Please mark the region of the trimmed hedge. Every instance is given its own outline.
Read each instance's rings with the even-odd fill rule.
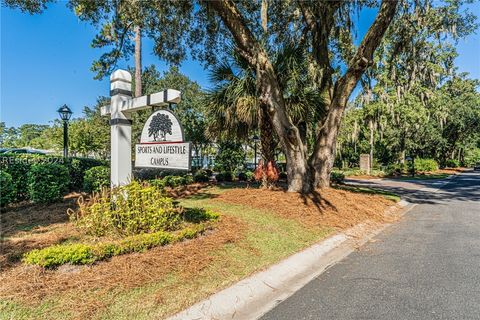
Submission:
[[[16,193],[13,201],[31,200],[30,195],[28,180],[26,179],[32,167],[37,164],[51,164],[63,166],[68,170],[70,178],[69,181],[68,189],[73,190],[79,190],[83,185],[84,172],[93,167],[107,164],[107,161],[87,158],[70,158],[66,160],[62,157],[48,155],[28,154],[7,154],[9,153],[0,155],[0,168],[11,175],[14,187]]]
[[[67,166],[70,172],[71,179],[70,190],[80,190],[84,185],[84,179],[86,171],[87,171],[94,167],[102,166],[106,166],[108,162],[101,160],[89,158],[69,158],[66,163]]]
[[[97,166],[89,169],[85,171],[85,174],[83,180],[83,190],[90,193],[96,191],[96,192],[100,191],[104,187],[108,187],[110,184],[110,168],[106,166]]]
[[[31,154],[1,154],[0,159],[1,169],[7,172],[11,175],[16,192],[14,201],[16,202],[29,199],[29,190],[28,181],[26,178],[32,166],[36,164],[64,164],[64,158],[59,157]]]
[[[2,170],[0,170],[0,207],[4,207],[11,203],[15,198],[15,187],[13,183],[12,177],[9,173]]]
[[[42,249],[32,250],[24,255],[22,261],[27,264],[38,265],[47,268],[53,268],[68,263],[76,265],[92,264],[96,261],[104,260],[114,256],[135,252],[141,252],[157,246],[162,246],[180,241],[186,239],[191,239],[204,232],[210,226],[207,224],[200,224],[193,227],[188,227],[175,234],[162,231],[151,233],[135,235],[116,242],[112,242],[93,244],[64,244],[56,245]]]
[[[34,164],[30,169],[27,176],[29,199],[35,203],[48,203],[57,201],[62,199],[63,195],[67,192],[70,182],[69,171],[65,166],[58,164]]]

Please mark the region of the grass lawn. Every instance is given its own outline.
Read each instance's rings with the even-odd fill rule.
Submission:
[[[391,200],[395,202],[399,202],[401,198],[397,194],[387,191],[373,188],[354,186],[349,186],[346,185],[342,186],[337,186],[336,188],[343,190],[347,190],[351,192],[365,193],[368,194],[376,194],[384,196],[386,198]]]
[[[337,231],[368,220],[383,222],[386,218],[382,212],[393,203],[391,195],[374,193],[369,190],[344,190],[329,189],[309,197],[278,191],[269,191],[250,188],[210,187],[190,197],[178,199],[181,205],[188,207],[202,207],[220,213],[221,217],[215,229],[198,238],[152,249],[145,252],[122,255],[88,266],[65,266],[49,271],[40,267],[23,265],[19,260],[20,255],[29,250],[70,240],[72,226],[60,216],[71,203],[38,207],[21,208],[6,212],[2,217],[2,230],[8,230],[2,240],[2,270],[0,274],[0,319],[160,319],[177,312],[209,295],[318,241]],[[37,215],[48,215],[49,221],[34,220]]]
[[[451,175],[447,173],[428,173],[426,174],[416,174],[416,175],[412,177],[411,175],[407,176],[401,176],[392,178],[392,179],[407,180],[422,180],[439,179],[443,179]]]

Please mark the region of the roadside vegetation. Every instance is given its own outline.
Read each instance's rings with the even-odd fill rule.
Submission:
[[[3,247],[1,262],[0,309],[3,316],[16,319],[127,318],[147,319],[169,315],[250,274],[282,259],[338,231],[362,223],[376,224],[396,220],[395,215],[385,215],[383,210],[394,203],[389,197],[359,190],[334,189],[305,196],[285,192],[283,188],[272,190],[259,189],[257,184],[237,182],[200,187],[196,184],[164,189],[181,195],[172,200],[163,193],[161,200],[166,211],[145,225],[134,217],[121,216],[126,228],[117,229],[118,224],[105,223],[119,214],[100,218],[95,212],[85,213],[86,200],[82,201],[80,194],[73,193],[60,202],[53,204],[19,204],[12,206],[2,215]],[[156,198],[157,187],[137,185],[129,187]],[[98,205],[103,200],[95,199],[90,205],[91,210],[106,211],[108,206]],[[79,214],[74,219],[67,217],[66,210]],[[148,229],[156,225],[160,227],[160,231]],[[164,223],[164,216],[169,216],[168,224]],[[186,196],[185,189],[190,189],[190,195]],[[120,209],[125,213],[134,209]],[[138,232],[146,227],[148,232]],[[82,303],[76,301],[81,295]],[[166,214],[170,210],[176,214]]]

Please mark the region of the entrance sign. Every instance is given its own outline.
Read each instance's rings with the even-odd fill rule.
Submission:
[[[166,143],[144,144],[136,144],[136,150],[135,167],[148,167],[179,170],[190,170],[191,159],[190,142],[184,142],[180,143]]]
[[[110,90],[111,102],[109,106],[105,106],[101,108],[101,115],[110,115],[111,135],[111,186],[114,187],[128,184],[131,180],[132,176],[131,139],[131,116],[133,112],[150,108],[153,106],[166,106],[170,103],[177,103],[181,101],[180,91],[169,89],[156,93],[139,97],[132,98],[131,83],[132,79],[130,73],[125,70],[117,70],[110,75]],[[165,135],[167,138],[168,131]]]
[[[135,150],[136,154],[135,159],[135,167],[149,167],[166,169],[185,170],[190,170],[191,164],[191,149],[190,142],[184,142],[183,128],[174,114],[167,110],[160,110],[153,113],[147,120],[142,131],[140,144],[137,144]]]
[[[371,163],[370,154],[360,154],[360,170],[363,171],[367,172],[367,174],[370,174],[371,170]]]

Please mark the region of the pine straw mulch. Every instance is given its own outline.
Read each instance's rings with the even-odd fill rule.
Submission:
[[[183,198],[203,192],[205,189],[211,186],[209,183],[193,183],[195,184],[190,184],[185,186],[181,186],[174,188],[168,188],[170,187],[165,188],[166,194],[171,197],[176,199]]]
[[[69,221],[68,215],[66,213],[68,208],[77,208],[76,202],[80,194],[76,193],[71,193],[65,197],[63,201],[58,203],[39,205],[40,204],[20,203],[15,205],[2,212],[0,222],[0,227],[2,238],[0,241],[0,270],[5,270],[17,264],[23,254],[34,249],[43,248],[55,244],[80,236],[80,234]]]
[[[188,281],[209,265],[213,258],[211,253],[226,244],[238,241],[244,237],[246,228],[245,224],[241,221],[232,217],[222,216],[215,229],[198,238],[162,247],[155,248],[142,253],[136,253],[117,256],[107,261],[98,263],[92,266],[73,267],[55,270],[48,270],[35,266],[18,265],[0,274],[0,297],[18,300],[25,304],[34,305],[39,303],[46,297],[59,295],[68,300],[61,307],[73,312],[76,318],[88,318],[111,303],[107,297],[112,296],[107,293],[114,292],[119,293],[126,290],[164,279],[166,275],[174,273]]]
[[[388,222],[392,222],[397,219],[396,215],[384,213],[386,209],[395,203],[379,195],[352,192],[330,188],[318,190],[312,194],[308,195],[303,195],[296,193],[290,193],[283,190],[270,190],[246,188],[244,189],[234,189],[226,191],[218,196],[214,201],[223,201],[231,203],[245,205],[261,209],[266,209],[283,217],[296,220],[308,227],[330,227],[340,230],[348,228],[367,221],[383,223]]]

